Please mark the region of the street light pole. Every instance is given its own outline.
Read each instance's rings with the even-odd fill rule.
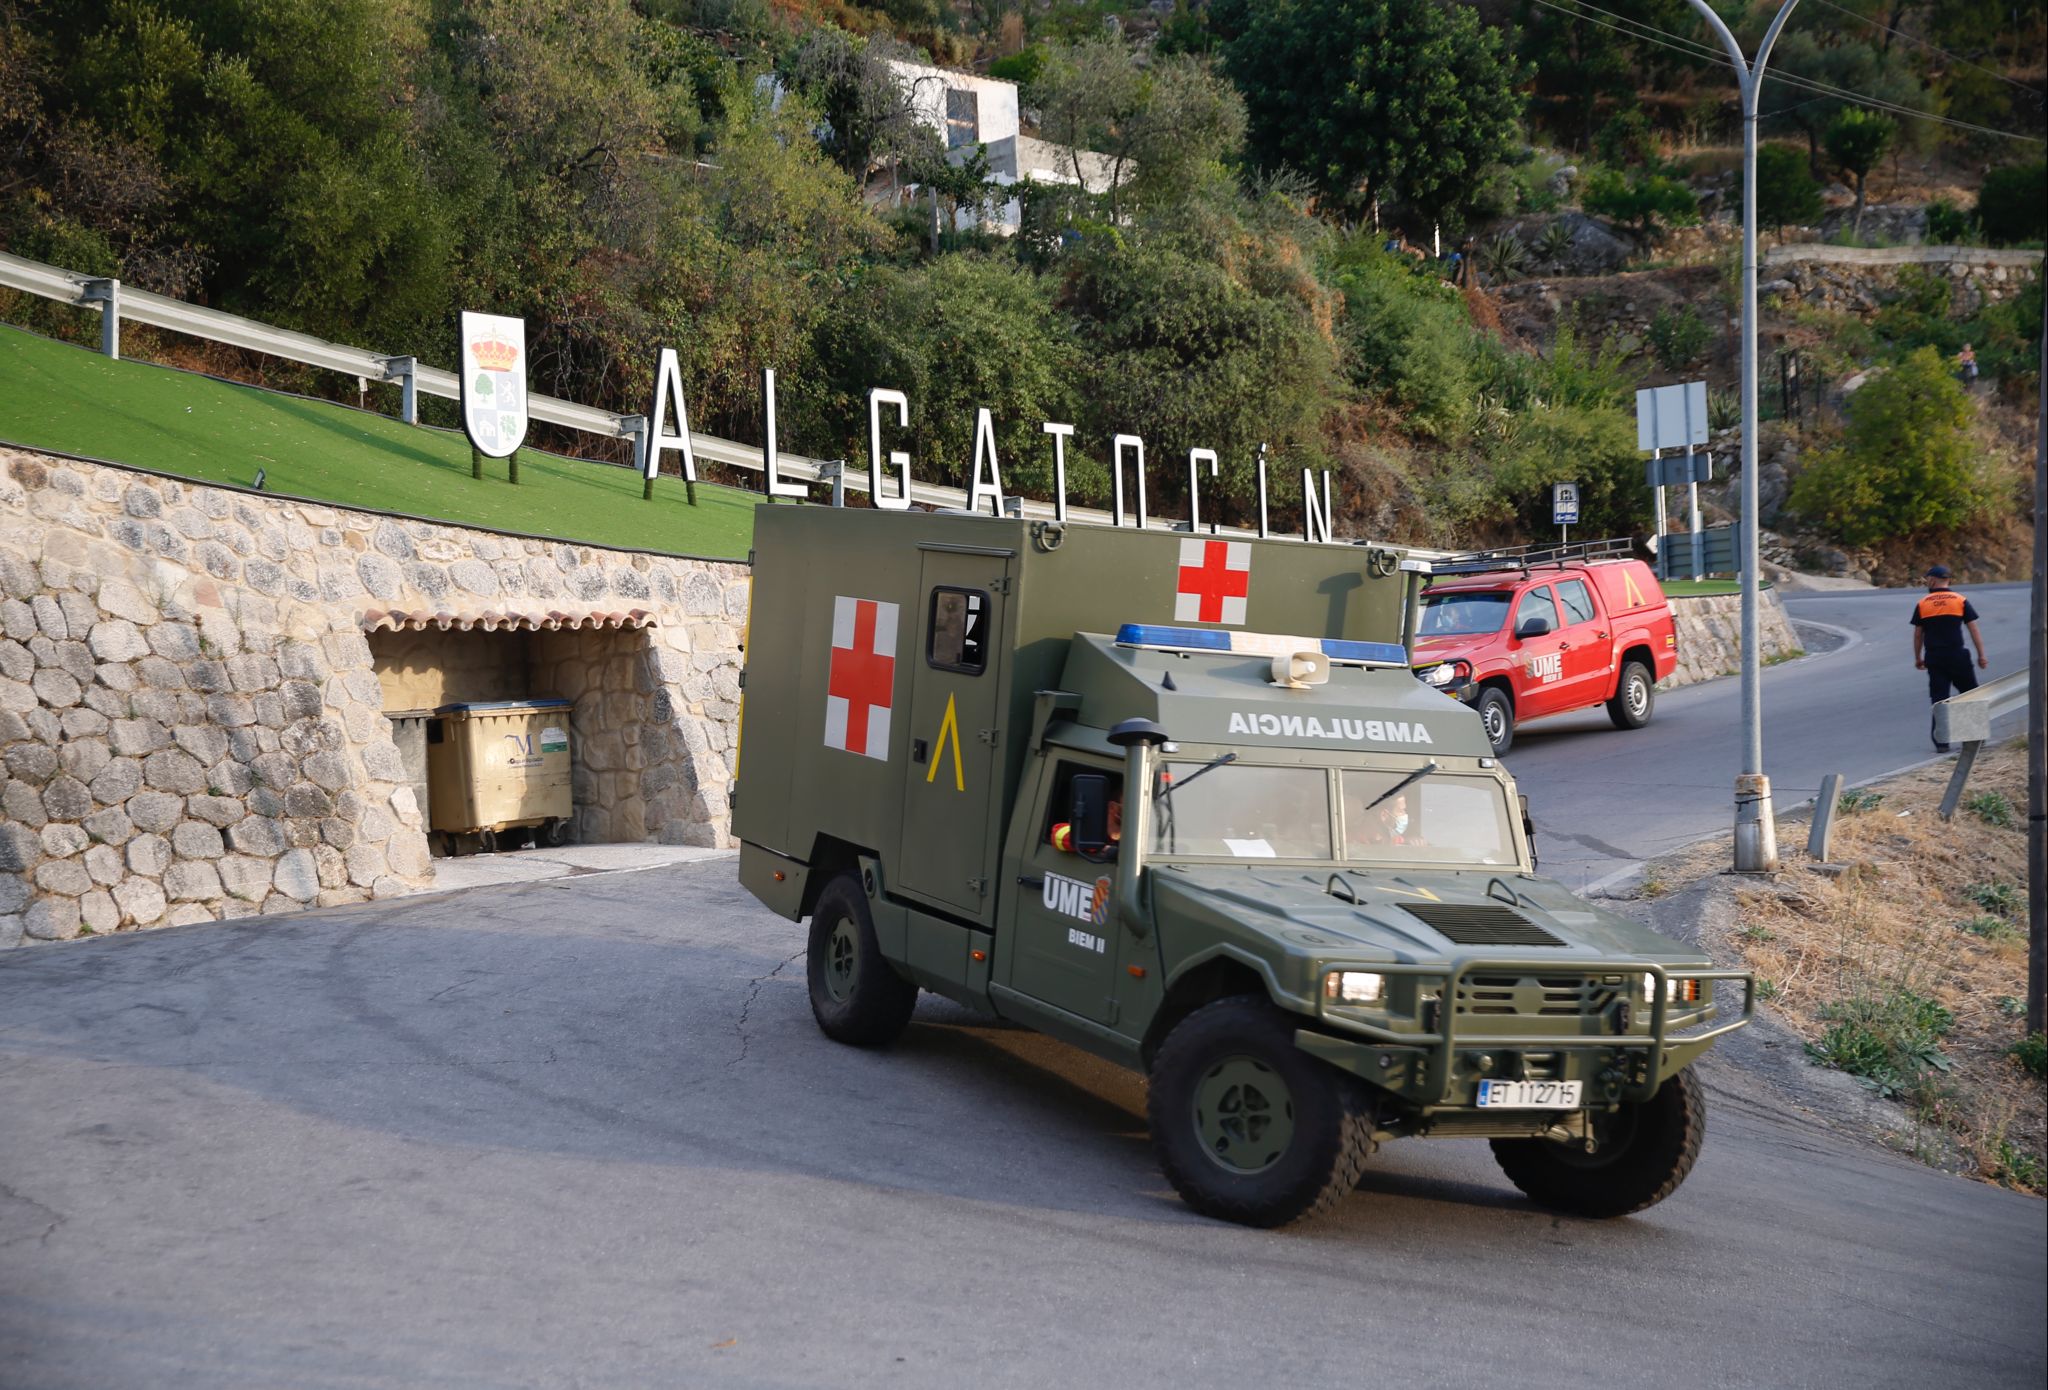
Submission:
[[[1743,176],[1740,395],[1742,426],[1741,463],[1741,713],[1743,728],[1743,764],[1735,786],[1735,871],[1768,873],[1778,867],[1771,789],[1762,761],[1758,524],[1758,451],[1756,163],[1761,82],[1769,54],[1798,0],[1785,0],[1767,29],[1753,62],[1746,61],[1736,37],[1705,0],[1688,0],[1722,42],[1738,77],[1743,123]]]

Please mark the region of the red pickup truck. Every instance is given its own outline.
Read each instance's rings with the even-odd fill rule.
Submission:
[[[1519,722],[1603,704],[1616,728],[1642,728],[1653,714],[1655,682],[1671,674],[1677,663],[1677,640],[1671,610],[1650,566],[1634,559],[1590,557],[1617,552],[1619,545],[1597,545],[1581,558],[1506,559],[1500,568],[1467,573],[1464,565],[1439,566],[1424,591],[1413,664],[1418,678],[1476,707],[1497,753],[1508,751]]]

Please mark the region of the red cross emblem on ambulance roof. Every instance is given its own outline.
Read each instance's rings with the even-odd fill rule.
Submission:
[[[1250,550],[1249,543],[1201,539],[1181,540],[1175,608],[1175,621],[1241,625],[1246,622],[1249,584]]]
[[[899,606],[888,602],[839,596],[835,600],[824,731],[825,746],[884,760],[888,758]]]

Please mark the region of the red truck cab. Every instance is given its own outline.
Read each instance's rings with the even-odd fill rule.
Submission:
[[[1423,592],[1413,660],[1417,677],[1478,709],[1496,753],[1507,751],[1520,722],[1602,705],[1617,728],[1640,728],[1652,717],[1655,683],[1672,673],[1678,661],[1673,612],[1650,566],[1627,556],[1626,542],[1610,542],[1541,553],[1499,554],[1435,564]]]

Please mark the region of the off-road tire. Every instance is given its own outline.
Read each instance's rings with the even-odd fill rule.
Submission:
[[[1612,724],[1619,729],[1634,729],[1643,727],[1650,721],[1655,701],[1655,675],[1637,660],[1624,663],[1613,697],[1605,703]]]
[[[1512,701],[1508,695],[1497,687],[1485,687],[1473,705],[1480,716],[1495,755],[1505,754],[1513,744],[1515,729],[1515,719]]]
[[[1176,1025],[1159,1048],[1151,1070],[1148,1113],[1157,1161],[1188,1206],[1206,1215],[1255,1227],[1274,1228],[1331,1210],[1356,1187],[1373,1147],[1370,1097],[1363,1083],[1308,1055],[1294,1044],[1297,1021],[1260,996],[1225,998],[1202,1007]],[[1217,1089],[1219,1075],[1256,1076],[1288,1135],[1267,1166],[1252,1172],[1216,1156],[1203,1136],[1202,1096]]]
[[[1540,1205],[1568,1214],[1606,1219],[1641,1211],[1665,1199],[1681,1185],[1698,1158],[1705,1132],[1706,1111],[1703,1087],[1688,1069],[1673,1075],[1649,1101],[1624,1105],[1615,1118],[1611,1136],[1591,1155],[1573,1145],[1541,1139],[1495,1139],[1491,1144],[1495,1158],[1511,1183]]]
[[[820,1029],[834,1040],[856,1046],[882,1046],[898,1038],[910,1020],[918,993],[918,987],[898,974],[881,953],[868,903],[858,876],[848,871],[834,878],[822,889],[811,918],[807,948],[807,982],[812,1011]]]

